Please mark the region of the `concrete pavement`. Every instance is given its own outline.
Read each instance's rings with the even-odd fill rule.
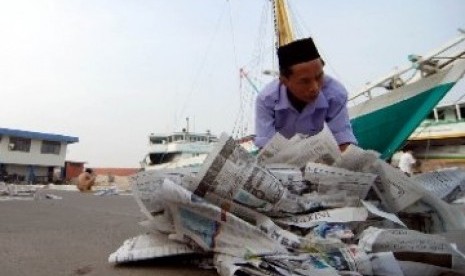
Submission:
[[[151,262],[129,265],[115,266],[107,262],[108,256],[123,244],[124,240],[146,232],[147,231],[137,223],[145,219],[136,202],[132,196],[125,195],[109,196],[98,196],[76,192],[48,190],[47,193],[63,196],[61,200],[44,199],[38,200],[26,200],[0,201],[0,275],[16,276],[23,275],[31,276],[67,275],[182,275],[217,275],[215,270],[205,270],[192,266],[178,265],[179,259],[169,263],[164,261]]]

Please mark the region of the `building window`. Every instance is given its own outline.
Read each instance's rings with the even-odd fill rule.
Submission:
[[[43,154],[54,154],[58,155],[60,154],[61,144],[60,142],[52,141],[42,141],[41,152]]]
[[[435,116],[434,112],[430,112],[427,117],[426,119],[433,120],[435,120]]]
[[[10,137],[9,140],[9,150],[12,151],[16,151],[29,152],[30,150],[31,143],[31,139],[16,137]]]

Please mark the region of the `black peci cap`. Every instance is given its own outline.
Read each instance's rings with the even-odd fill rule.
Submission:
[[[293,65],[313,60],[320,58],[319,53],[314,43],[312,38],[306,38],[304,39],[297,40],[285,45],[279,47],[277,52],[278,56],[279,64],[280,69],[289,67]]]

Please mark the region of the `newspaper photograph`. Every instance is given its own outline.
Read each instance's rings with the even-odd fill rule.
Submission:
[[[168,180],[166,180],[162,187],[167,202],[174,219],[175,227],[178,236],[186,236],[191,239],[204,250],[227,254],[240,257],[245,255],[249,251],[260,253],[286,252],[285,248],[268,237],[256,227],[214,205],[210,204]]]

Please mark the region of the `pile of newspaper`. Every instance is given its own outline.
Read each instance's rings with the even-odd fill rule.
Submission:
[[[53,199],[62,199],[62,197],[54,194],[46,193],[45,185],[39,185],[17,184],[7,184],[3,182],[0,182],[0,201],[19,200],[30,200]]]
[[[465,187],[465,171],[457,169],[424,174],[417,177],[408,177],[379,158],[377,153],[350,146],[342,155],[330,132],[326,129],[314,137],[297,136],[289,140],[277,134],[258,156],[252,156],[227,135],[222,135],[216,147],[209,155],[201,168],[166,171],[147,171],[138,173],[132,178],[134,195],[147,219],[143,224],[150,232],[130,239],[108,258],[111,263],[122,263],[171,256],[202,259],[205,266],[215,268],[220,275],[439,275],[443,273],[459,273],[465,271],[465,257],[456,245],[463,241],[447,239],[444,233],[465,230],[465,216],[461,205],[451,203],[462,195]]]
[[[24,185],[12,184],[8,184],[4,182],[0,182],[0,201],[13,200],[31,200],[35,198],[38,189],[42,188],[41,187],[33,185]]]

